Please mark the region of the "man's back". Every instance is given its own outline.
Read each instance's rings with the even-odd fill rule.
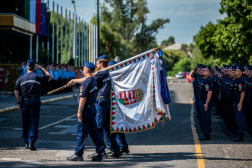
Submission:
[[[29,98],[40,97],[41,95],[41,82],[43,82],[48,81],[49,77],[48,75],[35,74],[34,72],[30,72],[32,73],[27,73],[18,78],[17,82],[16,83],[15,90],[18,90],[20,93],[21,97],[31,97]]]

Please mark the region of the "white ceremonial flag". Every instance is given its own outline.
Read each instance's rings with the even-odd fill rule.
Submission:
[[[155,55],[151,52],[127,62],[110,69],[109,72],[112,79],[112,88],[111,97],[112,101],[111,116],[111,133],[120,132],[124,133],[141,131],[149,129],[154,128],[156,123],[160,122],[164,122],[164,118],[171,120],[168,105],[164,104],[161,94],[160,73],[161,68],[162,70],[162,63],[159,59],[159,55],[156,53]]]

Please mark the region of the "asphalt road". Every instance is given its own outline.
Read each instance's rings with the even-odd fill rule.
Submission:
[[[76,117],[77,107],[75,98],[49,103],[41,106],[41,113],[39,135],[38,141],[35,145],[38,149],[35,151],[25,150],[23,140],[21,137],[22,131],[21,111],[14,111],[0,114],[0,167],[55,167],[59,168],[74,167],[165,167],[193,168],[212,167],[224,167],[228,168],[232,167],[236,168],[241,167],[252,167],[252,138],[246,133],[244,142],[238,143],[233,143],[225,134],[221,132],[221,126],[215,116],[212,116],[212,133],[210,141],[202,141],[198,144],[197,138],[193,124],[192,115],[193,110],[192,99],[193,96],[191,83],[176,83],[169,83],[169,87],[173,103],[169,106],[172,120],[170,121],[165,121],[163,128],[161,123],[157,124],[155,129],[126,135],[129,146],[130,154],[115,159],[110,158],[101,162],[93,162],[85,156],[94,152],[94,147],[90,137],[85,148],[84,158],[84,162],[69,162],[65,159],[74,153],[76,142]]]

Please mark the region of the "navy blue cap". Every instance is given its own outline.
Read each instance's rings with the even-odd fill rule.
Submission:
[[[232,66],[232,71],[236,71],[236,67],[238,66]]]
[[[221,68],[217,69],[217,71],[221,73],[221,69],[219,69]]]
[[[27,66],[32,68],[33,67],[35,66],[35,63],[33,59],[28,59],[27,62]]]
[[[215,69],[218,70],[220,68],[217,66],[215,66]]]
[[[108,66],[114,65],[115,64],[119,62],[114,61],[110,61],[108,64]]]
[[[236,69],[241,69],[239,70],[244,71],[244,67],[239,65],[238,66],[237,64]]]
[[[101,56],[97,58],[96,57],[96,61],[102,58],[107,59],[108,59],[108,56],[107,55],[103,55]]]
[[[212,70],[210,66],[209,65],[205,65],[207,66],[203,67],[209,69],[210,72]]]
[[[249,64],[247,64],[243,67],[246,69],[248,68]]]
[[[200,68],[201,69],[205,68],[205,65],[199,64],[201,65]]]
[[[88,68],[92,71],[96,70],[95,69],[95,65],[94,64],[90,62],[86,62],[84,66]]]
[[[252,66],[248,65],[247,66],[247,70],[252,70]]]

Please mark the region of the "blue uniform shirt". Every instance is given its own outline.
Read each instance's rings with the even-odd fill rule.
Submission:
[[[110,91],[111,85],[111,78],[108,72],[104,71],[100,71],[96,73],[97,74],[93,76],[96,82],[97,82],[98,88],[98,96],[107,96],[105,97],[110,98],[110,93],[111,89]]]
[[[67,71],[63,70],[61,78],[64,79],[66,79],[66,72]]]
[[[213,87],[212,81],[210,77],[205,78],[207,79],[202,79],[200,83],[199,96],[200,100],[203,100],[207,98],[207,95],[208,91],[212,91]]]
[[[19,75],[19,77],[25,74],[26,73],[24,69],[22,71],[22,67],[20,65],[17,70]]]
[[[16,90],[20,92],[21,97],[27,97],[31,98],[40,97],[41,95],[41,82],[45,82],[49,80],[49,76],[48,75],[44,75],[36,74],[33,72],[31,73],[27,73],[18,78],[17,82],[16,83],[14,91],[15,90]]]
[[[240,99],[241,93],[241,92],[246,90],[246,85],[243,78],[241,77],[237,78],[234,82],[234,95],[236,99]]]
[[[56,69],[53,73],[53,80],[58,80],[59,77],[58,72]]]
[[[69,71],[65,71],[65,78],[69,80]]]
[[[93,77],[89,77],[80,84],[78,96],[77,100],[77,104],[79,104],[80,97],[86,97],[86,101],[85,105],[89,105],[97,103],[96,102],[98,91],[97,85],[95,79]]]
[[[25,73],[27,73],[27,70],[25,65],[23,65],[24,74]]]
[[[58,75],[61,79],[62,77],[62,70],[60,68],[58,71]]]

